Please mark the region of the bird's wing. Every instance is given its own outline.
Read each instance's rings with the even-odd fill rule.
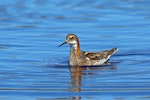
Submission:
[[[114,48],[110,50],[106,50],[101,52],[83,52],[84,56],[90,60],[99,60],[106,59],[112,55],[117,51],[117,48]]]
[[[106,59],[108,54],[108,52],[106,51],[102,52],[84,52],[84,56],[90,60],[99,60]]]

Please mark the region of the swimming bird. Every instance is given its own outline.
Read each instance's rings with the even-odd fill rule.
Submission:
[[[97,65],[101,65],[108,61],[108,59],[119,49],[115,48],[111,49],[112,50],[107,50],[100,52],[91,52],[81,51],[80,47],[80,43],[78,38],[77,35],[73,34],[68,34],[66,37],[66,41],[59,45],[59,47],[65,44],[70,44],[70,53],[69,62],[68,62],[70,66],[90,66]]]

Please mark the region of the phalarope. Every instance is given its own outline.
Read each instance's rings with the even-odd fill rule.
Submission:
[[[78,38],[75,34],[68,34],[66,37],[66,41],[59,45],[59,47],[63,45],[68,43],[69,45],[70,43],[70,50],[69,65],[72,66],[86,66],[99,65],[104,64],[110,57],[111,56],[117,51],[117,48],[114,48],[110,50],[106,50],[101,52],[91,52],[81,51],[80,48],[80,44]]]

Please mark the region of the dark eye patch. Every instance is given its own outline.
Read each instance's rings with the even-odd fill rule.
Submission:
[[[73,37],[69,37],[70,40],[74,38]]]

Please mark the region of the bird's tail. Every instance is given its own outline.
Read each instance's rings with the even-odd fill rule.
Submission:
[[[114,48],[108,51],[108,53],[109,55],[113,55],[118,49],[116,48]]]

